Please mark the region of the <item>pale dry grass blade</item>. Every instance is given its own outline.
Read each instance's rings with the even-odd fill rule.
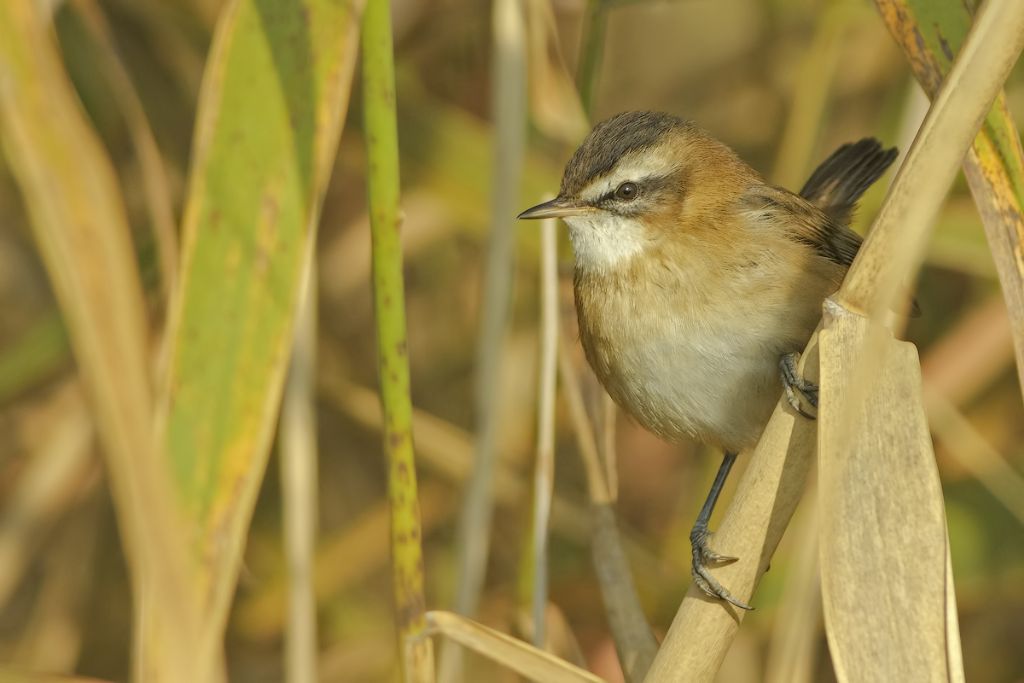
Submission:
[[[600,683],[602,679],[553,655],[512,637],[484,626],[465,617],[449,612],[431,611],[426,614],[429,635],[441,635],[530,679],[547,683]]]
[[[564,397],[568,404],[570,417],[585,469],[589,494],[592,503],[614,503],[615,497],[608,480],[607,471],[601,461],[594,429],[586,410],[579,380],[564,331],[558,347],[559,373]]]
[[[617,467],[618,459],[616,443],[618,409],[613,399],[607,393],[602,391],[601,397],[601,414],[600,418],[601,428],[601,453],[605,468],[609,491],[613,498],[618,498],[618,471]]]
[[[317,304],[315,268],[311,263],[305,274],[295,338],[282,406],[279,431],[284,537],[288,587],[288,621],[285,640],[285,680],[289,683],[314,683],[317,679],[317,605],[314,587],[315,547],[317,532],[318,498],[316,414],[316,316]]]
[[[490,529],[493,507],[493,483],[497,457],[497,432],[501,414],[500,358],[506,335],[511,297],[516,205],[525,147],[526,119],[526,32],[524,10],[521,0],[494,0],[492,12],[493,60],[493,89],[491,94],[495,133],[491,209],[474,385],[476,440],[472,475],[468,483],[458,529],[458,563],[455,608],[458,613],[474,615],[483,588],[490,543]],[[442,681],[457,679],[459,651],[446,647],[442,660]]]
[[[547,637],[545,618],[548,600],[547,548],[549,539],[549,526],[554,486],[555,428],[555,399],[557,368],[557,350],[559,333],[558,306],[557,240],[555,219],[545,219],[541,224],[540,313],[540,357],[538,391],[538,423],[533,495],[534,506],[532,535],[533,585],[532,599],[533,641],[539,647],[543,647]]]
[[[147,598],[172,626],[158,650],[140,648],[138,662],[178,680],[204,681],[218,667],[216,655],[194,655],[198,630],[197,600],[182,552],[185,537],[178,523],[169,479],[154,439],[153,407],[146,312],[124,207],[110,160],[84,116],[46,23],[32,2],[0,3],[0,130],[10,166],[23,191],[39,247],[62,309],[103,443],[121,531],[124,537],[136,607],[142,606],[149,588],[161,586]]]
[[[952,564],[950,548],[948,542],[946,546],[945,582],[946,630],[945,634],[946,644],[947,669],[951,674],[949,680],[958,683],[965,683],[964,667],[957,604],[954,588]]]

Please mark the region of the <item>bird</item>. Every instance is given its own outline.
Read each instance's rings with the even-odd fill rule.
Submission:
[[[813,419],[818,400],[818,387],[798,374],[795,363],[820,320],[824,298],[837,291],[863,240],[849,225],[857,200],[890,166],[898,154],[872,137],[841,146],[817,167],[798,194],[769,183],[731,149],[691,121],[663,112],[629,111],[597,123],[567,163],[557,197],[521,212],[519,219],[561,218],[567,226],[574,254],[573,285],[580,339],[587,361],[606,391],[621,409],[653,434],[674,443],[689,438],[723,450],[723,460],[690,535],[693,580],[704,593],[745,610],[752,607],[733,596],[712,574],[709,567],[737,560],[712,550],[709,520],[737,454],[754,448],[781,396],[803,417]]]

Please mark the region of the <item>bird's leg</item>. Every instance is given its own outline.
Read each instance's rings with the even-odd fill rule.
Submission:
[[[711,533],[708,528],[710,518],[725,481],[737,456],[735,452],[727,451],[707,497],[690,534],[692,553],[692,574],[694,582],[704,592],[712,597],[724,600],[744,610],[749,610],[753,608],[732,596],[712,575],[707,568],[707,564],[719,564],[735,562],[737,558],[718,554],[709,547]]]
[[[788,403],[800,414],[809,419],[816,419],[816,415],[807,412],[803,407],[798,397],[797,392],[817,410],[818,404],[818,397],[819,389],[818,385],[800,376],[797,370],[796,365],[799,354],[795,352],[791,352],[782,356],[779,363],[781,377]]]

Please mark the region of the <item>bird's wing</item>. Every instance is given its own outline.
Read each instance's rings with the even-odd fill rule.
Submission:
[[[743,199],[744,209],[758,219],[767,221],[777,229],[781,229],[787,237],[812,248],[817,254],[839,265],[848,267],[856,256],[863,239],[847,227],[837,222],[825,211],[802,197],[782,188],[759,184],[748,189]]]
[[[886,170],[899,155],[895,148],[884,149],[879,141],[873,138],[866,138],[854,143],[844,144],[818,166],[799,193],[803,197],[826,213],[840,225],[848,224],[857,200]]]
[[[782,188],[765,185],[755,185],[747,190],[743,199],[744,209],[756,222],[767,221],[776,229],[781,229],[786,236],[813,249],[818,255],[844,267],[850,267],[864,239],[845,225],[837,222],[824,210],[810,203],[807,199]],[[921,311],[916,301],[912,300],[909,313],[910,317],[917,317]]]

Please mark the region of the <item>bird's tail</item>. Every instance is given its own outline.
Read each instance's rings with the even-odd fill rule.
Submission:
[[[844,144],[818,166],[801,190],[800,195],[823,210],[842,224],[847,223],[858,199],[886,170],[898,156],[897,148],[884,149],[878,139],[866,138],[854,143]]]

